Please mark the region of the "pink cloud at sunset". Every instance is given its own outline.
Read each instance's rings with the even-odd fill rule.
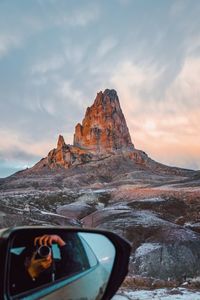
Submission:
[[[200,109],[199,104],[200,86],[198,80],[200,76],[200,59],[188,58],[185,62],[172,82],[171,81],[164,91],[160,91],[159,83],[163,70],[157,70],[154,68],[146,66],[139,68],[133,64],[127,62],[117,67],[122,71],[115,74],[112,79],[112,83],[117,87],[121,102],[135,146],[145,151],[154,158],[164,163],[183,166],[188,163],[195,168],[200,168],[200,145],[199,140],[200,134]],[[152,95],[157,95],[151,92],[156,90],[159,91],[159,98],[154,99]]]

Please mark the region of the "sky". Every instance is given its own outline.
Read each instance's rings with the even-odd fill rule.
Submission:
[[[200,1],[196,0],[84,0],[0,0],[0,177],[5,177],[21,169],[31,166],[47,154],[51,149],[56,147],[58,135],[63,134],[66,143],[73,143],[74,126],[83,119],[86,108],[92,104],[98,91],[110,88],[117,91],[135,148],[145,151],[152,158],[165,164],[187,168],[200,169],[200,18]]]

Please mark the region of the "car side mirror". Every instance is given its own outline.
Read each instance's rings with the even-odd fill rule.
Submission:
[[[89,230],[77,228],[37,227],[20,227],[13,229],[8,229],[0,232],[0,247],[2,250],[5,262],[1,262],[4,280],[1,284],[2,296],[6,299],[40,299],[44,297],[47,299],[110,299],[115,293],[124,279],[128,271],[128,265],[130,252],[131,248],[129,243],[117,235],[108,231]]]

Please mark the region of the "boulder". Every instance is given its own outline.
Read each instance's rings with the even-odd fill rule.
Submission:
[[[199,254],[200,241],[188,241],[186,242],[175,242],[170,244],[148,243],[142,243],[142,245],[136,249],[134,257],[134,272],[139,275],[157,278],[165,280],[170,279],[178,279],[181,281],[186,277],[192,277],[200,275],[200,252]]]
[[[168,280],[169,278],[173,280],[182,280],[185,276],[192,277],[200,275],[200,235],[193,231],[163,219],[154,213],[147,210],[132,210],[129,206],[123,205],[125,206],[108,207],[95,212],[83,219],[83,224],[86,226],[93,226],[114,231],[128,239],[132,245],[132,258],[130,262],[130,274],[134,275],[139,275],[143,277],[151,277],[163,280]]]
[[[95,209],[94,207],[89,205],[82,202],[75,202],[77,203],[73,203],[61,206],[56,209],[57,213],[64,216],[68,218],[77,219],[81,219],[87,215],[95,211]]]

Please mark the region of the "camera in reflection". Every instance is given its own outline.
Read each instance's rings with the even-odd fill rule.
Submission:
[[[50,254],[51,256],[52,251],[51,247],[45,245],[41,245],[41,246],[37,248],[37,253],[36,258],[40,259],[45,258],[47,258]]]

